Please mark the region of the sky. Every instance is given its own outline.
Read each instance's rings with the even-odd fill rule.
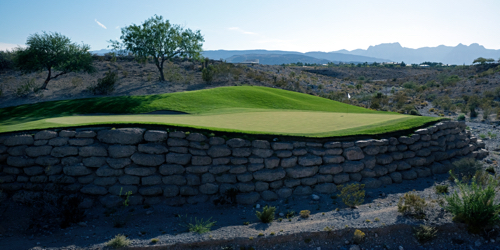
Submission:
[[[317,0],[298,1],[290,0],[213,1],[199,0],[84,0],[76,1],[58,0],[0,0],[0,50],[10,49],[14,47],[24,45],[28,36],[43,31],[60,33],[68,37],[74,42],[89,44],[92,50],[107,49],[109,39],[120,39],[121,28],[133,24],[140,24],[154,15],[160,15],[171,22],[193,30],[200,30],[205,39],[203,50],[243,50],[252,49],[285,50],[305,52],[310,51],[327,51],[365,49],[372,45],[397,42],[407,48],[434,47],[440,45],[455,46],[461,43],[467,45],[477,43],[489,49],[500,49],[500,0],[422,0],[416,1],[394,0],[338,0],[323,1]]]

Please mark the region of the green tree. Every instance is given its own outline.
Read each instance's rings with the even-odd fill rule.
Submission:
[[[495,61],[494,59],[490,58],[487,59],[487,58],[480,57],[476,59],[473,62],[473,64],[480,63],[482,65],[486,64],[487,63],[491,63]]]
[[[184,29],[178,25],[170,24],[169,20],[164,20],[162,16],[156,15],[145,21],[142,25],[131,25],[121,29],[122,34],[120,38],[122,42],[110,40],[111,46],[114,50],[122,52],[126,51],[131,53],[142,60],[151,56],[160,73],[160,80],[165,81],[163,70],[164,61],[170,60],[177,56],[185,58],[200,59],[202,48],[202,43],[204,39],[199,30],[194,32],[190,29]]]
[[[71,42],[69,38],[59,33],[52,33],[42,32],[42,34],[34,34],[29,36],[26,43],[27,47],[18,49],[14,59],[16,66],[22,71],[27,73],[31,72],[47,70],[48,74],[46,79],[40,89],[46,89],[49,81],[67,73],[74,72],[78,72],[82,71],[88,73],[92,73],[96,71],[93,65],[93,60],[89,50],[89,46],[85,44],[79,45]],[[53,71],[59,71],[57,74],[53,75]]]

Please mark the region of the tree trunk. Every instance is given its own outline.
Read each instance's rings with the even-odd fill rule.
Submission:
[[[164,60],[162,56],[162,61],[161,61],[159,69],[160,71],[160,78],[162,79],[159,79],[163,82],[165,81],[163,69]]]
[[[51,69],[49,66],[48,71],[48,75],[45,81],[44,82],[44,83],[40,89],[46,89],[47,85],[51,78]]]

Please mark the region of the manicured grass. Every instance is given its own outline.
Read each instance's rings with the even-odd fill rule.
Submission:
[[[408,116],[395,113],[374,111],[309,95],[277,89],[261,87],[244,86],[240,87],[225,87],[196,91],[144,96],[107,97],[47,102],[0,109],[0,132],[102,124],[149,124],[168,125],[209,129],[228,132],[240,132],[258,134],[296,135],[300,136],[321,137],[384,133],[417,127],[438,119],[429,117]],[[107,113],[126,114],[138,114],[159,110],[171,110],[190,113],[186,115],[119,115],[77,116],[77,114]]]

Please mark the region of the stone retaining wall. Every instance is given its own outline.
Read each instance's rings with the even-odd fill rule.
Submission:
[[[30,134],[19,134],[0,137],[0,189],[12,194],[14,200],[20,201],[33,192],[56,189],[71,192],[78,192],[86,196],[85,206],[91,206],[96,200],[108,207],[118,205],[123,199],[118,195],[131,191],[130,204],[155,204],[163,202],[170,205],[205,202],[231,188],[238,189],[237,202],[243,204],[252,204],[261,199],[267,201],[315,193],[332,193],[337,191],[336,185],[353,182],[363,183],[369,189],[439,173],[446,173],[451,166],[451,162],[461,157],[483,157],[487,155],[484,143],[465,131],[465,122],[443,122],[427,128],[416,130],[413,135],[376,140],[334,141],[324,143],[295,141],[285,142],[271,142],[264,140],[249,141],[237,138],[226,140],[220,137],[207,137],[201,133],[170,132],[137,128],[109,129],[46,130]]]

